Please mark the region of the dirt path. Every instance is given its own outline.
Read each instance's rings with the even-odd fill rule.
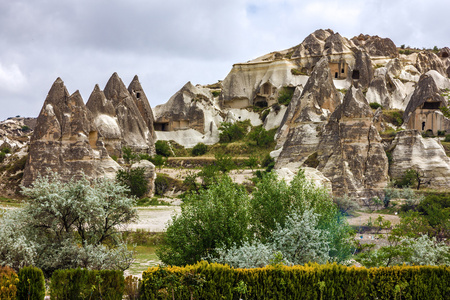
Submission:
[[[400,219],[398,215],[380,214],[375,212],[373,213],[358,212],[358,216],[354,217],[350,217],[347,219],[349,224],[349,225],[360,226],[364,226],[368,224],[370,218],[372,222],[373,222],[377,219],[379,215],[383,217],[385,221],[389,221],[394,225],[399,223]]]
[[[138,222],[131,224],[127,225],[127,230],[143,229],[147,231],[154,232],[160,232],[165,231],[166,224],[170,220],[172,216],[181,212],[180,206],[156,206],[152,207],[137,207],[139,219]]]

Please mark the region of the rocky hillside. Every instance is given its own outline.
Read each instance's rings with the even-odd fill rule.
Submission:
[[[329,183],[335,195],[348,195],[364,198],[381,195],[390,180],[401,177],[406,170],[415,169],[426,185],[433,188],[450,188],[450,162],[442,143],[445,135],[450,133],[450,122],[447,110],[450,92],[450,48],[443,48],[438,51],[398,48],[389,38],[361,35],[348,39],[328,29],[316,31],[308,36],[298,45],[285,50],[276,51],[244,63],[236,63],[223,81],[204,86],[187,83],[164,104],[151,109],[137,76],[127,89],[117,75],[113,74],[103,91],[95,87],[86,105],[77,91],[70,96],[61,80],[57,79],[51,89],[37,120],[36,128],[29,142],[19,135],[22,144],[13,151],[26,153],[29,143],[29,153],[22,184],[29,184],[49,167],[71,177],[81,170],[93,177],[112,176],[121,166],[111,158],[121,159],[123,147],[129,147],[138,152],[154,154],[154,140],[173,140],[186,147],[192,147],[200,142],[211,145],[219,141],[219,128],[221,123],[249,120],[252,126],[262,126],[267,130],[277,128],[276,146],[272,153],[276,161],[275,167],[280,174],[296,173],[300,168],[308,168],[309,173]],[[10,137],[3,135],[2,142],[11,144]]]

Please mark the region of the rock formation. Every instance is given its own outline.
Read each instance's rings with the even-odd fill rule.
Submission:
[[[352,87],[345,96],[342,104],[334,111],[325,127],[316,151],[318,164],[317,169],[323,173],[332,183],[334,195],[342,195],[347,194],[360,197],[370,197],[374,195],[381,194],[388,181],[388,161],[377,130],[373,121],[373,113],[361,91]]]
[[[31,139],[28,158],[24,173],[22,184],[28,186],[36,179],[39,174],[46,175],[51,171],[58,172],[65,180],[69,180],[72,176],[80,176],[81,172],[92,178],[101,177],[113,177],[120,166],[108,156],[106,150],[98,139],[98,130],[94,124],[91,112],[87,109],[78,91],[70,96],[62,80],[58,78],[51,88],[38,118],[35,130]]]
[[[398,57],[398,52],[396,47],[392,40],[388,38],[381,38],[377,36],[372,36],[360,34],[360,35],[351,39],[352,42],[359,47],[365,50],[370,56],[395,58]]]
[[[424,185],[432,188],[441,189],[449,188],[450,168],[450,159],[446,154],[439,140],[431,138],[423,138],[418,130],[406,130],[401,131],[397,134],[390,150],[392,154],[392,162],[390,168],[390,176],[393,178],[401,178],[406,170],[411,169],[417,170]]]

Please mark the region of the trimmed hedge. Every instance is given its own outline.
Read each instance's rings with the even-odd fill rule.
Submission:
[[[42,270],[36,267],[31,266],[27,266],[19,270],[18,277],[19,281],[17,291],[17,299],[30,299],[43,300],[45,296],[45,282],[44,275]]]
[[[57,270],[52,274],[50,285],[50,291],[51,299],[102,299],[121,300],[124,292],[124,279],[122,271],[114,270],[88,270],[79,268],[77,269]]]
[[[0,266],[0,299],[9,300],[11,300],[16,299],[17,287],[17,285],[19,281],[18,277],[14,270],[9,267],[5,266],[5,267]]]
[[[196,299],[239,299],[238,285],[241,280],[247,287],[247,293],[242,296],[245,299],[381,299],[446,299],[450,293],[450,266],[399,266],[383,268],[348,267],[334,263],[325,265],[311,264],[303,266],[268,266],[264,268],[246,269],[235,269],[225,265],[203,262],[184,267],[150,268],[143,273],[141,299],[164,299],[175,290],[176,298],[189,299],[190,295],[189,289],[194,292]],[[204,281],[201,285],[193,288],[184,284],[182,279],[185,273],[195,274]]]

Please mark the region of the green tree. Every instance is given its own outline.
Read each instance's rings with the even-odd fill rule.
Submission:
[[[247,127],[250,125],[248,120],[244,121],[240,121],[232,123],[230,122],[222,122],[220,127],[219,128],[219,132],[220,130],[219,136],[220,142],[225,143],[233,142],[239,140],[240,140],[246,135],[247,131]]]
[[[202,155],[206,153],[208,148],[204,143],[199,143],[195,145],[192,150],[192,155],[194,156],[198,156]]]
[[[79,180],[72,179],[68,182],[62,182],[58,174],[54,173],[47,177],[38,177],[32,187],[23,188],[23,193],[26,197],[25,204],[22,208],[6,213],[0,221],[0,265],[8,265],[16,269],[26,265],[33,265],[42,269],[47,276],[57,269],[81,267],[95,269],[127,269],[132,262],[132,252],[127,250],[126,244],[122,240],[118,227],[137,220],[137,211],[133,208],[135,200],[127,196],[127,189],[113,181],[100,179],[91,182],[84,176]]]
[[[227,249],[235,245],[241,245],[249,234],[248,228],[249,224],[248,205],[249,198],[244,188],[232,182],[228,176],[222,176],[215,185],[210,186],[208,190],[200,190],[198,194],[191,194],[186,196],[185,203],[182,207],[181,214],[173,217],[167,229],[163,245],[156,251],[162,262],[169,265],[178,265],[193,264],[208,256],[215,257],[216,248],[223,248]]]
[[[170,148],[170,146],[168,142],[163,140],[158,140],[155,144],[155,148],[157,156],[158,155],[163,155],[161,156],[167,157],[171,156],[172,152]]]
[[[270,133],[269,132],[265,130],[263,126],[260,126],[256,127],[250,132],[248,136],[251,140],[255,142],[257,146],[263,147],[268,145],[269,144],[274,141],[274,132]]]
[[[116,176],[116,180],[122,185],[129,189],[129,195],[138,197],[139,198],[143,197],[147,193],[148,189],[148,182],[145,177],[145,168],[135,168],[127,171],[125,170],[118,170]]]

